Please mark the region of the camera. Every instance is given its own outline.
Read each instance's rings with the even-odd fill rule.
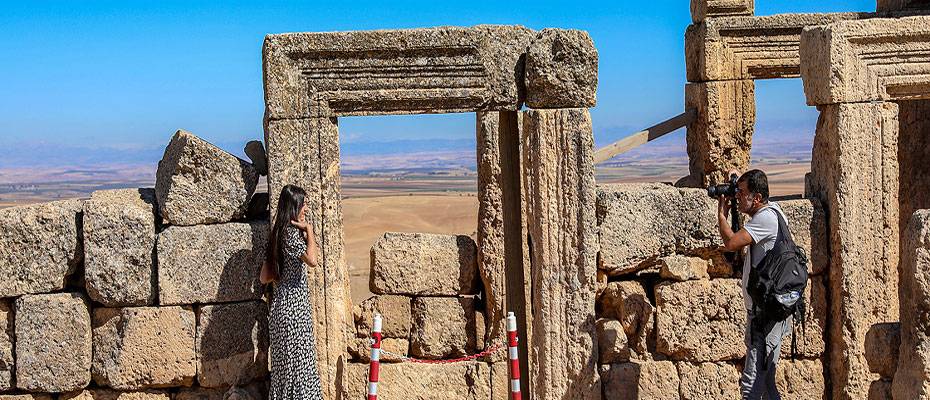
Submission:
[[[717,198],[722,195],[731,198],[735,198],[737,187],[737,182],[738,178],[736,174],[731,174],[730,177],[729,182],[716,185],[712,185],[707,188],[708,195],[712,198]]]

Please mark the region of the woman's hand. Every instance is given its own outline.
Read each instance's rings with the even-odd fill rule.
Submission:
[[[309,223],[308,224],[305,220],[303,221],[295,221],[294,220],[290,221],[290,223],[299,229],[305,232],[309,232],[312,228]]]

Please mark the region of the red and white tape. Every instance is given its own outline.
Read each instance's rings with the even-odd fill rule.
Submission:
[[[518,340],[516,319],[513,312],[508,312],[507,319],[508,348],[510,367],[510,380],[511,400],[521,400],[522,398],[520,387],[520,372],[519,363]]]
[[[380,369],[380,359],[382,335],[382,318],[380,314],[375,314],[374,317],[372,332],[372,344],[370,358],[370,363],[368,383],[368,400],[377,400],[377,393]]]

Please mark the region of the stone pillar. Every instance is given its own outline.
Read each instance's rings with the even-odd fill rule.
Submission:
[[[688,186],[704,186],[725,180],[726,171],[732,168],[743,170],[749,167],[751,142],[755,121],[755,108],[754,81],[746,80],[714,81],[686,84],[685,108],[697,110],[696,119],[687,126],[687,147],[690,175]]]
[[[926,0],[877,0],[876,5],[876,10],[879,12],[895,11],[922,10],[926,10],[930,9],[930,3]]]
[[[598,249],[595,209],[595,187],[593,157],[593,137],[590,115],[586,109],[526,110],[523,123],[522,165],[526,188],[526,212],[532,276],[533,328],[532,368],[529,377],[535,390],[534,398],[542,400],[567,399],[601,399],[601,387],[597,370],[598,354],[595,321],[596,257]]]
[[[691,14],[693,23],[698,23],[709,17],[727,16],[748,15],[753,15],[754,11],[754,0],[691,0]]]
[[[901,342],[897,369],[892,382],[892,392],[894,400],[915,399],[924,399],[930,397],[930,210],[920,210],[913,214],[903,239],[904,246],[902,255],[900,293],[901,291],[901,314],[908,318],[901,318]]]
[[[899,315],[897,294],[899,245],[898,232],[898,106],[893,103],[876,102],[822,105],[817,127],[812,160],[812,189],[828,212],[831,251],[829,276],[830,306],[830,373],[835,399],[859,399],[867,397],[870,383],[877,377],[869,371],[865,353],[865,342],[868,331],[874,324],[897,321]]]
[[[336,118],[273,119],[266,121],[266,139],[268,150],[268,180],[271,212],[273,221],[281,188],[287,184],[296,184],[307,191],[308,218],[313,224],[320,252],[320,267],[309,269],[310,298],[314,309],[314,324],[319,368],[327,399],[334,399],[338,385],[347,349],[347,333],[350,327],[351,312],[347,265],[344,260],[342,217],[340,194],[338,129]]]

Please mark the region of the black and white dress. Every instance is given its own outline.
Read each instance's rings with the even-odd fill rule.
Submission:
[[[317,369],[312,309],[310,302],[306,267],[300,257],[306,250],[306,243],[300,230],[292,226],[287,226],[279,262],[279,279],[275,286],[269,314],[269,323],[271,366],[271,384],[269,392],[269,400],[323,400],[321,381]]]

